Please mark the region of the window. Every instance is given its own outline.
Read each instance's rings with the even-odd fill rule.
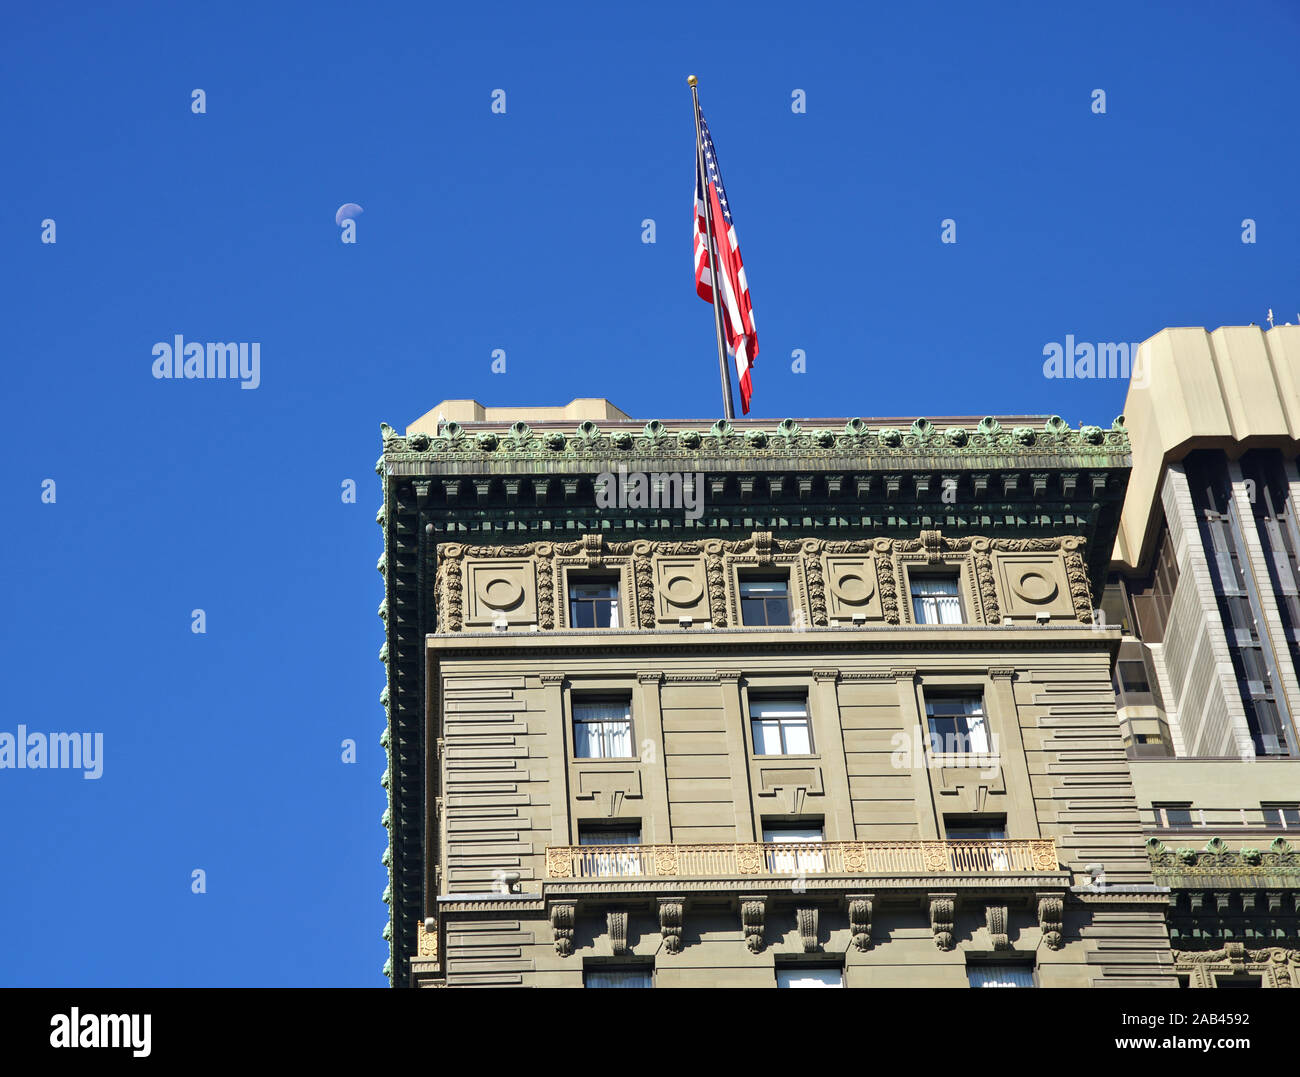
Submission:
[[[1266,804],[1261,805],[1266,826],[1271,828],[1278,827],[1285,829],[1300,829],[1300,804],[1293,803],[1285,804]]]
[[[915,623],[935,625],[963,623],[957,573],[943,575],[929,574],[918,574],[910,577],[913,612]]]
[[[825,870],[824,854],[818,849],[809,847],[820,845],[824,839],[824,829],[820,826],[785,824],[765,824],[762,831],[763,843],[777,846],[767,850],[767,870],[772,873],[783,874],[819,873]]]
[[[965,753],[988,754],[989,740],[984,712],[982,695],[976,694],[926,696],[926,707],[931,752],[936,754],[949,753]]]
[[[622,876],[643,874],[640,854],[635,852],[622,853],[609,849],[614,846],[639,846],[641,842],[640,825],[612,827],[601,825],[587,825],[579,823],[579,846],[593,847],[592,851],[581,853],[583,876]]]
[[[588,968],[584,970],[584,988],[653,988],[653,967],[649,965],[637,965],[635,966],[608,966]]]
[[[754,751],[755,755],[812,755],[810,723],[805,699],[758,698],[751,695],[749,705]]]
[[[739,581],[742,625],[787,625],[791,624],[790,615],[789,584],[788,576],[746,576]]]
[[[944,816],[945,839],[950,842],[969,843],[949,850],[954,869],[972,871],[1006,871],[1011,867],[1007,846],[999,843],[1007,839],[1005,817],[993,817],[981,818]]]
[[[570,611],[570,628],[620,628],[618,585],[616,577],[570,577],[569,595]]]
[[[1125,660],[1118,663],[1119,675],[1123,691],[1126,695],[1141,694],[1150,694],[1151,690],[1144,661]]]
[[[1215,976],[1215,988],[1232,988],[1257,989],[1262,987],[1262,978],[1258,976],[1247,975],[1239,974],[1221,974]]]
[[[1294,740],[1283,694],[1278,693],[1277,659],[1267,632],[1259,630],[1265,619],[1254,575],[1251,569],[1226,463],[1221,454],[1198,450],[1184,459],[1184,468],[1193,503],[1197,511],[1201,540],[1206,552],[1212,582],[1256,755],[1292,755]],[[1266,564],[1277,551],[1266,534],[1261,540],[1265,548]]]
[[[999,963],[995,964],[978,964],[972,963],[967,966],[969,984],[971,988],[998,987],[1031,988],[1035,986],[1033,976],[1033,966],[1028,964]]]
[[[575,758],[629,758],[633,756],[630,699],[618,700],[575,700],[573,704]]]
[[[1155,813],[1156,825],[1163,828],[1191,827],[1195,825],[1193,820],[1191,803],[1153,803],[1153,809]]]
[[[789,966],[776,969],[777,988],[843,988],[843,973],[840,967],[811,966]]]

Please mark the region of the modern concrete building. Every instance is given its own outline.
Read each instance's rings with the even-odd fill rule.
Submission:
[[[1119,523],[1132,459],[1124,426],[1072,428],[1056,417],[643,422],[598,399],[548,411],[445,401],[400,434],[385,425],[381,460],[387,731],[390,976],[395,986],[1177,986],[1166,923],[1168,893],[1154,878],[1111,683],[1124,630],[1094,617],[1116,544],[1140,557],[1157,543]],[[1163,684],[1141,727],[1243,749],[1254,734],[1244,713],[1202,701],[1173,713]]]
[[[1158,881],[1173,887],[1170,928],[1180,980],[1190,986],[1300,986],[1300,930],[1295,909],[1300,874],[1300,634],[1300,536],[1295,513],[1300,490],[1300,325],[1271,328],[1168,329],[1144,343],[1124,411],[1134,462],[1101,613],[1123,631],[1116,673],[1119,714]]]

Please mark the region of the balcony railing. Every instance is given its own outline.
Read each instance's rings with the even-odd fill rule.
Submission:
[[[1059,864],[1053,839],[998,839],[955,841],[871,841],[633,845],[590,845],[546,847],[547,877],[554,879],[578,879],[644,876],[654,878],[861,874],[865,875],[970,874],[1059,871]]]

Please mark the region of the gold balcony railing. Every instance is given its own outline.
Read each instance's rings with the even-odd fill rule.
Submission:
[[[845,841],[827,842],[553,846],[546,849],[546,875],[554,880],[644,876],[654,878],[863,874],[868,875],[969,874],[1059,871],[1059,866],[1053,839],[992,839],[956,841]]]

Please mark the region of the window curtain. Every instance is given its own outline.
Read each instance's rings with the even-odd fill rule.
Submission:
[[[913,602],[915,622],[922,624],[962,624],[958,581],[950,578],[933,578],[918,581],[914,586]]]
[[[574,708],[574,719],[575,755],[580,758],[626,758],[632,756],[631,727],[628,705],[622,702],[577,703]]]
[[[1030,988],[1034,986],[1032,969],[1024,967],[991,965],[987,966],[968,966],[968,979],[971,987],[1017,987]]]
[[[584,986],[588,988],[652,988],[652,973],[648,970],[611,969],[605,970],[590,969],[585,973]]]

